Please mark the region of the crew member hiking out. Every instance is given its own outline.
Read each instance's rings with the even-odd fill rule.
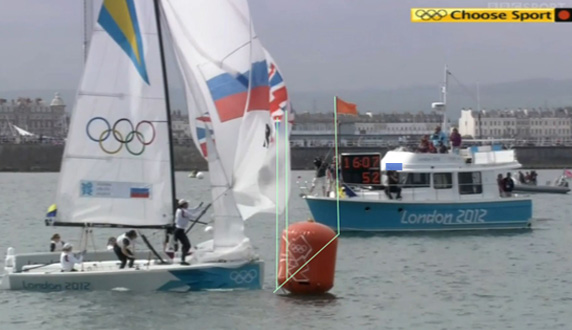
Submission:
[[[135,230],[131,230],[123,234],[118,237],[114,246],[114,251],[121,263],[119,268],[122,269],[126,267],[127,260],[129,260],[129,268],[132,268],[135,260],[134,242],[133,241],[137,238],[137,234]]]

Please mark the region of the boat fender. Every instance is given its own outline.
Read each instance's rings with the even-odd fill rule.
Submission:
[[[334,281],[337,246],[338,240],[335,232],[330,228],[322,224],[317,223],[312,220],[308,220],[310,221],[294,223],[284,230],[282,236],[280,250],[280,257],[278,273],[278,283],[287,291],[296,294],[320,294],[328,292],[333,286]],[[286,242],[288,242],[288,249],[286,252]]]

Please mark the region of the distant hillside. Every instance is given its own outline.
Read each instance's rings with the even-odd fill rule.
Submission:
[[[377,113],[381,112],[430,111],[431,102],[440,101],[440,93],[439,86],[416,86],[391,90],[370,90],[318,92],[308,92],[296,91],[294,86],[290,86],[290,91],[294,108],[299,112],[313,112],[314,110],[322,112],[333,111],[333,96],[337,95],[347,101],[356,103],[361,113],[370,112]],[[572,102],[572,80],[532,79],[530,80],[484,85],[480,85],[480,95],[481,107],[485,109],[500,108],[520,108],[570,106]],[[448,113],[453,120],[459,117],[461,108],[476,108],[476,89],[474,85],[466,86],[468,91],[458,86],[455,82],[451,82],[448,97]],[[0,97],[9,99],[24,96],[33,98],[40,97],[49,102],[53,97],[54,92],[58,91],[68,106],[70,111],[76,94],[74,90],[23,90],[21,91],[0,91]],[[172,109],[185,109],[184,92],[179,89],[172,89],[171,94]]]

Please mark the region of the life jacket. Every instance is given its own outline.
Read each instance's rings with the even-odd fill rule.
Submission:
[[[51,243],[52,244],[56,245],[55,246],[54,252],[59,251],[57,252],[62,251],[63,247],[65,244],[66,243],[61,240],[58,242],[52,240]]]
[[[125,232],[124,234],[122,234],[117,238],[116,243],[120,248],[127,248],[133,250],[133,241],[128,237],[127,236]],[[127,246],[125,246],[124,241],[126,239],[127,239],[129,243]]]

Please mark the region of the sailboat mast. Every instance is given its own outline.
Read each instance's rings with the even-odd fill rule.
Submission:
[[[169,93],[168,86],[168,79],[167,75],[162,34],[160,14],[160,7],[159,0],[153,0],[154,2],[158,37],[162,71],[163,75],[164,88],[167,116],[168,137],[169,145],[170,158],[171,174],[172,201],[173,205],[172,210],[172,215],[174,215],[176,210],[177,205],[175,204],[173,199],[176,198],[175,176],[174,161],[173,139],[172,134],[172,128],[171,113]]]
[[[448,132],[449,129],[447,124],[447,112],[446,114],[447,108],[447,97],[448,79],[448,75],[449,73],[447,65],[445,65],[444,80],[444,84],[442,88],[442,93],[443,113],[443,122],[442,127],[443,131]]]

